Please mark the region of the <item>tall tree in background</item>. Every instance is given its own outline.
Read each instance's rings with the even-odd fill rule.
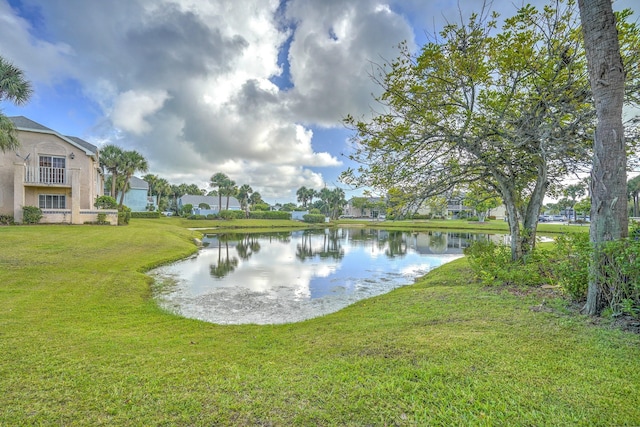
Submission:
[[[129,183],[132,176],[137,172],[146,172],[148,169],[148,164],[146,159],[141,154],[134,150],[123,152],[119,163],[119,169],[124,178],[124,182],[122,188],[120,189],[121,193],[120,197],[119,206],[121,208],[124,202],[124,197],[129,187]]]
[[[230,181],[229,177],[225,173],[219,172],[214,174],[211,178],[210,185],[213,187],[217,187],[218,199],[219,203],[218,208],[220,212],[222,209],[222,197],[224,190],[223,190],[226,185],[228,181]]]
[[[117,196],[117,186],[116,188],[117,181],[120,171],[120,164],[123,153],[122,149],[116,145],[108,144],[101,149],[99,153],[99,158],[100,164],[103,168],[103,169],[111,174],[111,188],[110,193],[111,197],[116,198]]]
[[[249,202],[250,196],[253,192],[253,189],[247,184],[243,184],[238,190],[237,195],[242,209],[245,211],[246,217],[249,217]]]
[[[11,63],[0,56],[0,102],[7,100],[17,105],[22,105],[28,101],[32,93],[32,89],[30,83],[24,78],[23,71],[18,68]],[[13,122],[0,111],[0,151],[4,152],[18,147],[19,143]]]
[[[627,188],[626,172],[627,160],[622,115],[625,93],[625,73],[621,55],[615,16],[613,12],[611,0],[578,0],[591,88],[595,104],[597,121],[593,145],[594,149],[591,177],[591,194],[592,198],[590,236],[594,249],[590,267],[590,275],[585,310],[588,315],[598,315],[603,307],[603,302],[601,285],[603,281],[605,260],[601,248],[605,242],[628,237]]]

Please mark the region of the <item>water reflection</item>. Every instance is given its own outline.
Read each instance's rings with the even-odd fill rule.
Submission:
[[[205,247],[195,256],[172,265],[159,268],[152,273],[158,282],[173,283],[172,288],[155,297],[162,306],[188,317],[224,324],[254,323],[265,324],[295,322],[336,311],[358,300],[385,293],[394,288],[412,283],[416,277],[423,275],[433,268],[461,256],[463,249],[476,240],[489,238],[497,240],[502,237],[483,234],[440,232],[413,232],[360,228],[328,229],[270,233],[231,233],[208,235],[203,240]]]

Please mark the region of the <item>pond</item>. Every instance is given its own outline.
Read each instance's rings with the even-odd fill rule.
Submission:
[[[183,316],[221,324],[273,324],[297,322],[337,311],[359,300],[382,294],[401,286],[412,284],[416,278],[425,274],[431,269],[462,256],[462,250],[476,240],[487,239],[500,240],[503,236],[460,232],[409,232],[362,228],[326,228],[328,229],[285,232],[236,234],[232,233],[206,235],[203,241],[205,247],[194,256],[179,262],[156,269],[151,272],[156,284],[155,298],[162,307]]]

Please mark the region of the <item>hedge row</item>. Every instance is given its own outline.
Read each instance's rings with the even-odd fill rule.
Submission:
[[[152,211],[154,212],[148,211],[144,211],[146,212],[131,212],[131,218],[159,218],[161,217],[161,213],[157,211]]]

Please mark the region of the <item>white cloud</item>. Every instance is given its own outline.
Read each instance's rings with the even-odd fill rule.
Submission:
[[[327,183],[324,170],[336,175],[342,164],[337,155],[345,146],[341,137],[330,150],[317,148],[316,136],[309,128],[339,127],[344,115],[366,113],[376,87],[369,78],[370,60],[395,57],[395,47],[401,40],[414,38],[409,24],[390,7],[373,0],[351,3],[333,0],[311,2],[304,0],[248,0],[243,2],[223,0],[132,0],[125,2],[74,2],[71,8],[68,0],[23,0],[23,4],[41,18],[37,29],[10,9],[5,0],[0,0],[0,14],[7,23],[0,33],[7,46],[15,45],[27,73],[37,73],[36,80],[46,80],[52,73],[78,82],[84,95],[99,109],[91,141],[110,141],[141,152],[148,158],[152,172],[173,181],[206,184],[213,173],[224,172],[241,184],[247,183],[264,196],[282,201],[295,200],[295,191],[302,185],[319,189]],[[278,77],[290,77],[291,86],[280,88],[272,82]],[[285,56],[289,66],[283,62],[281,47],[289,46]]]
[[[125,131],[133,133],[135,135],[141,135],[151,130],[151,125],[145,118],[160,110],[165,102],[170,97],[166,91],[139,92],[130,90],[117,96],[114,102],[113,110],[111,114],[111,118],[115,127]]]

